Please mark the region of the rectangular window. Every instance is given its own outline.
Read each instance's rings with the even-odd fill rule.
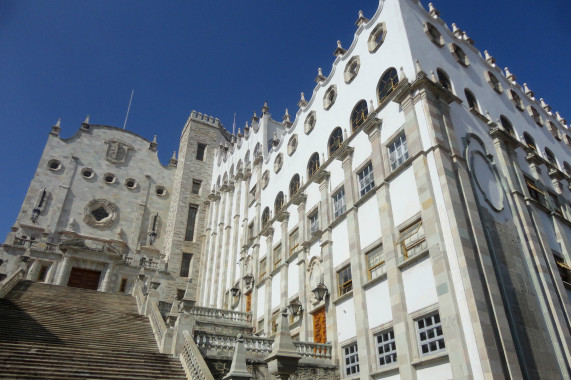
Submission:
[[[204,144],[198,143],[197,148],[196,159],[200,161],[204,161],[204,156],[206,148],[206,144]]]
[[[127,284],[128,281],[127,278],[122,278],[121,280],[119,292],[124,293],[126,292]]]
[[[419,345],[420,352],[422,356],[445,350],[445,346],[441,323],[440,318],[438,313],[422,318],[416,321],[417,336]]]
[[[540,203],[540,204],[545,206],[546,204],[545,192],[540,189],[540,188],[536,186],[535,181],[526,178],[526,182],[528,189],[531,198]]]
[[[394,335],[394,331],[391,329],[376,336],[376,352],[379,365],[381,367],[391,364],[396,363],[397,358],[395,338]]]
[[[264,329],[264,319],[262,319],[258,321],[257,328],[257,332],[260,333],[260,332],[263,333]]]
[[[267,269],[266,268],[266,262],[267,262],[266,258],[264,258],[260,261],[259,266],[259,271],[260,275],[259,276],[259,280],[262,280],[266,274]]]
[[[425,234],[422,221],[421,219],[410,226],[402,230],[398,239],[397,244],[401,246],[401,251],[403,256],[405,260],[409,258],[427,250],[427,243],[425,238]]]
[[[308,220],[309,218],[309,231],[311,236],[315,234],[319,229],[319,220],[318,213],[316,210],[315,212],[310,215],[309,214]]]
[[[553,193],[549,192],[550,208],[553,211],[561,215],[562,213],[562,208],[557,195]]]
[[[248,205],[250,206],[254,203],[256,196],[256,186],[254,186],[250,191],[248,195]]]
[[[358,173],[358,180],[360,189],[360,193],[361,197],[368,193],[369,191],[373,189],[375,185],[374,182],[373,172],[371,163],[369,163],[362,171]]]
[[[346,211],[345,197],[345,193],[343,188],[333,195],[333,197],[334,218],[338,217]]]
[[[193,193],[191,194],[199,194],[200,192],[201,185],[202,181],[200,180],[193,180],[191,192]]]
[[[278,267],[282,260],[281,253],[281,244],[275,248],[273,252],[274,264],[274,269]]]
[[[248,229],[248,240],[250,240],[254,238],[254,223],[253,221],[249,224]]]
[[[356,375],[360,373],[359,365],[358,350],[357,343],[352,344],[343,348],[343,355],[344,371],[346,376],[351,376]]]
[[[275,313],[272,317],[271,322],[271,333],[274,334],[277,332],[278,323],[279,313]]]
[[[408,151],[406,137],[404,133],[398,137],[388,146],[389,152],[389,160],[391,168],[393,171],[407,160],[409,156]]]
[[[385,273],[385,260],[383,252],[383,247],[381,246],[375,249],[367,254],[367,259],[368,279],[370,280],[376,278]]]
[[[186,230],[185,235],[185,241],[193,241],[194,236],[195,222],[198,209],[198,207],[194,205],[190,205],[189,208],[187,220]]]
[[[180,270],[180,277],[189,277],[190,271],[190,266],[192,258],[192,254],[183,252],[182,255],[181,265]]]
[[[352,277],[350,264],[342,269],[337,273],[338,287],[338,295],[340,296],[347,293],[352,290]]]
[[[300,243],[299,240],[299,230],[297,229],[290,234],[289,238],[290,256],[297,251],[298,248]]]
[[[37,279],[38,282],[44,282],[46,278],[47,272],[49,267],[46,265],[42,265],[40,268]]]

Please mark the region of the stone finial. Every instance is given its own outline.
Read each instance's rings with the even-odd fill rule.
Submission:
[[[540,102],[542,107],[546,112],[551,113],[551,107],[546,103],[545,102],[543,98],[540,98]]]
[[[237,335],[237,336],[235,349],[230,369],[227,375],[222,380],[242,380],[249,379],[253,377],[247,370],[246,357],[246,352],[244,344],[244,340],[241,333]]]
[[[370,99],[369,104],[369,111],[367,112],[371,113],[374,112],[374,104],[372,99]]]
[[[301,358],[292,340],[287,315],[287,309],[283,308],[280,313],[277,331],[271,353],[269,355],[265,360],[268,365],[268,369],[271,374],[279,378],[286,378],[297,370],[298,363]]]
[[[355,24],[355,25],[359,27],[364,24],[368,22],[369,20],[368,18],[364,17],[363,11],[361,10],[359,10],[358,14],[358,18]]]
[[[85,130],[89,130],[90,120],[90,115],[87,115],[84,121],[81,125],[81,128]]]
[[[485,50],[484,53],[486,62],[490,64],[490,65],[494,65],[496,61],[495,62],[495,58],[491,56],[487,50]]]
[[[404,70],[403,66],[400,67],[399,76],[399,82],[405,80],[409,79],[407,78],[405,73]]]
[[[435,74],[433,70],[431,70],[431,80],[436,83],[438,82],[438,81]]]
[[[438,17],[440,14],[440,12],[434,7],[433,3],[429,3],[428,5],[429,9],[429,14],[434,18],[438,18]]]
[[[533,91],[532,91],[528,88],[527,83],[524,83],[524,90],[525,94],[532,98],[534,97],[534,95]]]
[[[463,32],[460,28],[459,29],[455,23],[452,23],[453,34],[458,38],[461,38],[463,34]]]
[[[415,64],[415,69],[417,77],[425,77],[426,75],[426,74],[423,70],[418,59],[416,59]]]
[[[169,165],[172,166],[176,167],[178,162],[177,158],[176,157],[176,151],[173,151],[173,154],[169,161]]]
[[[557,121],[564,126],[566,125],[566,120],[562,117],[561,116],[557,110],[556,113],[555,111]]]
[[[122,228],[120,227],[118,227],[116,231],[116,240],[123,241],[123,237],[124,233]]]
[[[278,133],[274,132],[272,140],[272,146],[276,147],[279,143],[279,138],[278,140],[277,134]]]
[[[492,119],[490,114],[489,111],[486,111],[486,117],[488,121],[488,123],[493,123],[493,119]]]
[[[267,114],[269,111],[269,109],[267,101],[265,101],[263,106],[262,108],[262,112],[263,114]]]
[[[511,82],[514,83],[516,80],[516,78],[514,74],[509,71],[508,67],[505,67],[504,69],[506,78]]]
[[[465,31],[463,31],[463,33],[462,37],[464,40],[472,45],[476,44],[475,43],[473,39],[469,37]]]
[[[86,124],[90,124],[90,115],[87,115],[86,118],[83,123]]]
[[[299,101],[298,102],[298,107],[302,108],[306,106],[307,106],[308,102],[306,100],[303,92],[301,92],[301,96]]]
[[[66,231],[74,232],[75,226],[76,223],[75,218],[72,217],[69,221],[66,227]]]
[[[343,55],[346,51],[347,50],[343,48],[339,39],[337,42],[337,47],[335,51],[334,50],[334,55],[338,57]]]
[[[291,121],[289,113],[287,108],[286,107],[285,113],[283,117],[283,121],[287,123],[291,123]]]
[[[59,134],[61,130],[61,118],[58,118],[58,119],[55,125],[52,126],[51,134],[57,136],[59,136]]]
[[[323,74],[322,72],[322,68],[318,68],[318,74],[316,78],[315,77],[315,82],[320,83],[326,80],[326,78]]]
[[[149,145],[149,149],[153,151],[156,151],[158,145],[157,141],[157,137],[155,134],[152,141]]]

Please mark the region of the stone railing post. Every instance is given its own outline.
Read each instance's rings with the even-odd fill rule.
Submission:
[[[147,316],[149,315],[150,310],[150,306],[153,302],[154,303],[158,305],[159,303],[160,296],[158,291],[156,290],[150,290],[148,294],[144,303],[143,309],[141,314]]]
[[[173,331],[172,354],[176,356],[181,352],[184,346],[185,342],[184,331],[192,332],[194,328],[195,321],[192,315],[185,313],[181,313],[177,319],[174,326]]]

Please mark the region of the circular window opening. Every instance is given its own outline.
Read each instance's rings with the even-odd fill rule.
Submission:
[[[62,165],[60,161],[55,159],[53,159],[48,162],[48,166],[49,170],[56,171],[60,169],[61,169]]]
[[[111,184],[115,183],[116,179],[115,175],[110,173],[106,173],[108,174],[105,174],[104,179],[105,183],[110,184]]]
[[[94,177],[94,171],[90,168],[84,168],[81,173],[83,177],[89,179]]]
[[[161,186],[157,186],[155,190],[156,194],[156,195],[161,197],[166,195],[166,191],[165,187]]]
[[[135,189],[137,188],[137,184],[136,180],[132,179],[133,178],[128,178],[125,182],[125,186],[130,189]]]

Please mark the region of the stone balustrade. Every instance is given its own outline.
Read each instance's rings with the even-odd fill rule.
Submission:
[[[15,237],[12,245],[27,247],[36,249],[41,250],[50,251],[54,251],[57,245],[51,242],[46,239],[40,239],[38,240],[30,238]]]
[[[149,317],[154,334],[157,341],[160,344],[163,340],[164,335],[167,329],[167,327],[160,312],[156,303],[152,302],[149,308]]]
[[[214,380],[214,378],[209,370],[207,365],[192,338],[191,334],[186,331],[183,332],[184,338],[184,344],[180,354],[180,360],[188,379],[207,380]]]
[[[303,358],[318,359],[331,359],[332,355],[332,346],[329,344],[323,344],[310,342],[306,342],[294,341],[294,345],[297,351]]]
[[[1,298],[5,297],[20,280],[24,279],[25,273],[24,269],[20,268],[5,279],[1,282],[0,283],[0,298]]]
[[[209,308],[195,306],[190,309],[189,314],[199,318],[214,319],[236,322],[245,323],[250,323],[252,319],[252,314],[250,313],[219,309]]]

